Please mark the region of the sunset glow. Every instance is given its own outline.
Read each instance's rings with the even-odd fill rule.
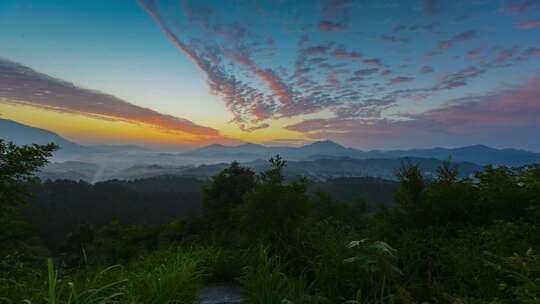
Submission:
[[[29,1],[0,1],[0,114],[4,118],[51,130],[79,143],[139,143],[145,145],[203,145],[211,143],[235,144],[243,142],[269,143],[306,142],[329,139],[348,146],[365,149],[455,146],[479,143],[500,147],[515,147],[540,150],[540,142],[531,140],[524,130],[540,127],[540,6],[534,1],[487,1],[483,2],[420,0],[398,1],[237,1],[123,1]]]

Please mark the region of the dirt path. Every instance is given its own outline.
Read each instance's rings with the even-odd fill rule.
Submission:
[[[198,296],[198,302],[196,303],[203,304],[248,304],[242,290],[238,285],[231,283],[219,283],[217,284],[212,284],[205,287],[200,290]]]

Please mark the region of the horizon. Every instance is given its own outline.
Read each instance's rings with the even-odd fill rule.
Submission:
[[[419,0],[399,1],[353,1],[349,0],[261,2],[186,1],[175,3],[163,1],[7,1],[0,2],[0,33],[4,41],[0,55],[0,118],[51,131],[73,142],[84,145],[111,144],[133,144],[149,148],[183,149],[218,144],[229,146],[251,143],[267,146],[299,146],[327,140],[362,151],[406,149],[453,148],[482,145],[499,149],[512,148],[540,152],[540,143],[530,131],[540,128],[540,3],[524,0],[493,2]]]
[[[317,144],[330,144],[339,146],[346,149],[352,149],[363,152],[392,151],[432,150],[439,149],[446,149],[450,150],[455,149],[461,149],[479,147],[500,150],[513,150],[537,153],[540,153],[540,151],[531,150],[512,147],[498,147],[486,145],[479,143],[470,145],[456,146],[430,146],[413,148],[389,149],[360,149],[340,144],[330,139],[318,140],[308,142],[304,142],[296,144],[280,144],[247,142],[227,143],[223,144],[219,143],[212,143],[204,145],[155,145],[141,144],[136,142],[116,143],[99,143],[87,144],[81,143],[67,139],[56,133],[46,129],[33,127],[11,120],[0,118],[0,123],[6,121],[18,124],[23,126],[41,130],[46,132],[50,132],[68,141],[78,145],[90,147],[114,147],[131,146],[146,149],[150,151],[161,152],[177,152],[182,153],[184,152],[195,151],[202,148],[211,147],[239,148],[245,146],[258,146],[266,148],[300,148]]]

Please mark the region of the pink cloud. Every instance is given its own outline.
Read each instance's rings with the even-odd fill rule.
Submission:
[[[528,55],[533,56],[540,57],[540,48],[530,48],[525,51],[525,53]]]
[[[360,53],[352,51],[349,52],[343,49],[343,48],[339,48],[334,51],[334,55],[337,59],[348,60],[356,60],[361,58],[362,57]]]
[[[482,48],[480,47],[476,48],[475,48],[471,50],[467,53],[469,59],[474,60],[472,59],[476,59],[482,50]]]
[[[439,44],[439,48],[442,49],[446,49],[450,48],[452,44],[451,45],[451,41],[445,40],[446,41],[441,41]]]
[[[301,50],[302,54],[308,56],[314,56],[326,53],[330,48],[330,46],[326,46],[320,45],[322,46],[316,46],[305,48]]]
[[[319,24],[319,29],[324,32],[328,32],[341,31],[345,29],[347,27],[346,26],[340,23],[336,23],[329,21],[321,21]]]
[[[323,9],[323,12],[326,17],[330,17],[333,18],[343,14],[346,10],[346,6],[352,3],[354,1],[352,0],[331,0],[326,3],[326,4]]]
[[[414,80],[414,78],[412,77],[403,76],[399,76],[394,78],[393,77],[390,81],[390,84],[395,85],[404,83],[409,82]]]
[[[509,13],[519,13],[517,14],[523,13],[527,11],[532,7],[539,4],[539,1],[535,0],[524,0],[522,1],[517,1],[517,3],[511,3],[505,6],[504,10]]]
[[[454,99],[440,106],[419,114],[411,114],[403,115],[403,119],[390,120],[386,119],[349,119],[337,118],[305,120],[299,123],[287,126],[287,129],[303,133],[311,138],[318,139],[324,138],[339,141],[352,146],[371,148],[382,148],[412,146],[417,146],[426,143],[456,144],[460,145],[481,142],[494,145],[511,144],[521,146],[525,143],[530,143],[530,130],[540,129],[540,74],[528,82],[490,94]],[[540,149],[540,142],[536,142],[528,148]]]
[[[432,67],[428,66],[423,66],[422,68],[421,66],[420,72],[423,73],[430,73],[434,71],[434,69]]]
[[[454,36],[452,40],[456,41],[460,41],[469,40],[477,37],[478,36],[477,32],[473,30],[469,30],[458,34],[455,36]]]
[[[376,67],[379,68],[383,66],[382,61],[378,58],[371,58],[369,59],[365,59],[363,62],[365,63]]]
[[[525,21],[517,25],[517,28],[522,29],[532,29],[540,27],[540,20],[528,20],[530,21]]]

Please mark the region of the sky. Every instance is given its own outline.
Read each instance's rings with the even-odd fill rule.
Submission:
[[[151,146],[205,145],[210,143],[233,144],[251,142],[278,145],[294,145],[319,140],[332,140],[347,146],[364,149],[424,148],[437,146],[452,147],[477,144],[540,150],[540,4],[538,0],[388,0],[262,1],[56,0],[0,0],[0,117],[51,130],[67,138],[83,144],[110,143],[133,143]]]

